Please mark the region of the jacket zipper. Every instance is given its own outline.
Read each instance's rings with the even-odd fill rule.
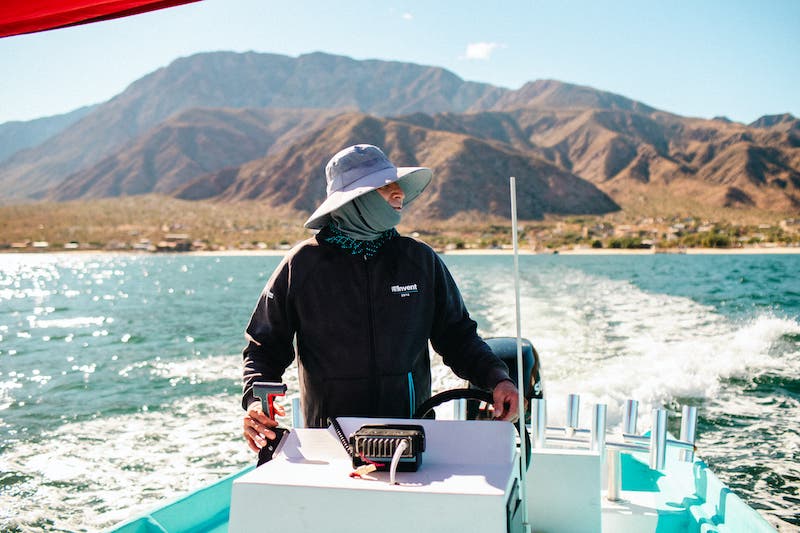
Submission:
[[[379,404],[379,395],[378,391],[376,353],[374,333],[373,306],[371,288],[371,281],[368,263],[368,255],[363,255],[367,283],[368,317],[368,321],[370,345],[369,372],[370,376],[369,391],[372,406],[371,413],[376,414]]]
[[[409,418],[414,418],[415,408],[415,390],[412,372],[409,371],[407,375],[408,377],[409,401]]]

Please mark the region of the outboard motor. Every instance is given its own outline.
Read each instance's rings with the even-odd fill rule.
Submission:
[[[523,378],[522,382],[525,386],[525,398],[529,401],[526,413],[526,421],[530,420],[530,402],[531,398],[542,399],[544,394],[543,383],[541,372],[541,366],[539,356],[529,339],[522,338]],[[510,376],[519,389],[520,381],[517,377],[517,337],[495,337],[484,339],[496,356],[502,360],[508,367]],[[479,406],[470,401],[467,405],[467,419],[473,419],[482,418],[479,412]],[[479,388],[470,383],[469,388]]]

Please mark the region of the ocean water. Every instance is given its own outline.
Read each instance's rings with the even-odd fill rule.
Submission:
[[[254,458],[241,437],[240,370],[243,329],[259,293],[280,258],[267,256],[0,254],[0,531],[96,531],[251,464]],[[579,392],[586,417],[591,403],[606,402],[610,425],[620,425],[622,404],[629,397],[640,401],[640,429],[646,429],[650,408],[663,405],[671,410],[671,429],[676,433],[681,404],[699,406],[698,453],[720,477],[780,530],[796,530],[800,520],[800,255],[715,255],[581,256],[551,255],[520,257],[523,335],[534,343],[542,358],[550,422],[563,425],[566,394]],[[511,336],[515,331],[510,256],[444,256],[483,335]],[[440,390],[463,384],[434,358],[434,388]],[[290,396],[297,391],[296,374],[291,368],[286,376]]]

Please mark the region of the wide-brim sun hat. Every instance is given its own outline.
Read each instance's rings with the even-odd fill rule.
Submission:
[[[425,189],[432,179],[432,170],[425,167],[396,167],[376,145],[360,144],[345,148],[332,157],[326,166],[327,197],[303,225],[311,229],[320,229],[327,225],[332,212],[356,198],[393,182],[397,182],[404,192],[404,207],[412,201]]]

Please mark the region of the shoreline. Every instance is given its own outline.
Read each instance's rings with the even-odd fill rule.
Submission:
[[[720,248],[648,249],[634,249],[584,248],[537,251],[526,249],[519,249],[519,255],[539,255],[604,256],[628,255],[632,256],[655,255],[791,255],[800,254],[800,247],[772,246],[770,247]],[[290,250],[207,250],[180,252],[153,252],[130,250],[99,250],[8,250],[0,251],[0,256],[31,255],[121,255],[144,256],[174,255],[218,257],[247,256],[269,256],[282,257]],[[513,250],[505,248],[437,250],[438,254],[451,256],[464,255],[513,255]]]
[[[541,251],[535,251],[528,249],[519,249],[519,255],[632,255],[638,256],[647,255],[776,255],[783,254],[787,255],[800,254],[800,247],[775,246],[770,247],[720,248],[695,248],[673,249],[648,249],[582,248]],[[445,255],[513,255],[513,249],[469,249],[440,251],[439,253]]]
[[[640,250],[632,249],[628,250],[624,249],[579,249],[559,251],[559,254],[572,255],[787,255],[800,254],[800,247],[748,247],[744,248],[687,248],[679,250],[671,249],[662,249],[656,250],[648,249]]]

